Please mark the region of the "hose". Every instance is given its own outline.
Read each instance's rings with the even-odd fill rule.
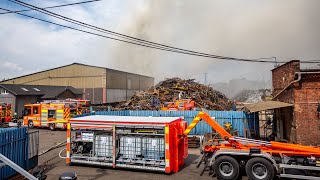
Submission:
[[[39,156],[40,156],[49,152],[53,150],[61,147],[66,145],[67,140],[66,140],[62,142],[61,142],[54,146],[40,153]],[[73,136],[70,138],[72,139],[75,137]]]
[[[61,150],[60,149],[59,156],[61,159],[66,159],[66,157],[62,157],[61,154],[62,152],[66,150],[66,148],[65,148]]]

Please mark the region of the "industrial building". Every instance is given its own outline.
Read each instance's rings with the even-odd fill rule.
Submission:
[[[284,136],[292,142],[308,145],[316,145],[320,144],[320,115],[319,117],[320,109],[320,69],[300,69],[300,60],[293,60],[272,70],[273,95],[273,99],[293,104],[293,110],[287,109],[289,110],[278,113],[278,119],[282,119],[285,121],[281,121],[281,125],[285,131]]]
[[[30,104],[40,102],[44,100],[55,100],[66,99],[70,98],[73,99],[77,99],[82,97],[82,92],[79,90],[69,86],[55,86],[35,85],[31,85],[11,84],[0,84],[0,102],[8,103],[12,105],[12,112],[16,112],[20,118],[23,116],[24,104]]]
[[[14,78],[2,81],[0,84],[11,84],[34,85],[63,86],[71,86],[80,90],[81,90],[83,99],[90,100],[92,104],[102,104],[119,102],[128,100],[133,95],[135,91],[144,90],[154,85],[154,78],[146,76],[101,67],[88,65],[77,63],[67,65],[63,66]]]

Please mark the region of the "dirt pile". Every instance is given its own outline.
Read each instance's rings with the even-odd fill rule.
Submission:
[[[171,78],[163,81],[145,91],[136,92],[134,96],[128,101],[117,105],[113,110],[161,110],[161,105],[167,102],[172,102],[179,99],[179,95],[183,99],[190,99],[194,100],[197,108],[204,108],[208,110],[230,110],[232,106],[232,102],[223,94],[220,92],[215,90],[211,87],[198,83],[193,79],[189,79],[185,80],[180,78]]]

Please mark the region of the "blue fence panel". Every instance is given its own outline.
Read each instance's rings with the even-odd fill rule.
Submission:
[[[28,134],[27,129],[26,127],[22,127],[20,128],[0,128],[0,153],[2,154],[21,167],[25,169],[27,169],[28,161]],[[17,172],[13,169],[10,167],[6,165],[7,166],[2,166],[0,169],[0,179],[6,179],[11,176],[15,175]]]
[[[246,136],[246,131],[252,130],[259,134],[259,120],[257,115],[253,114],[248,114],[242,111],[206,111],[212,117],[222,126],[226,122],[231,122],[233,129],[238,130],[240,136]],[[193,121],[194,117],[200,112],[198,111],[141,111],[128,110],[124,111],[103,111],[94,113],[97,115],[103,115],[126,116],[144,116],[165,117],[183,117],[185,121],[189,124]],[[212,129],[206,122],[202,121],[188,134],[193,135],[203,135],[212,132]]]

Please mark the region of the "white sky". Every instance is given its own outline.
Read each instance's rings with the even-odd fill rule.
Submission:
[[[105,0],[100,2],[49,10],[65,16],[97,26],[145,39],[178,47],[214,54],[243,58],[276,57],[281,61],[287,61],[291,59],[299,59],[303,60],[320,59],[320,35],[320,1],[316,0],[241,0],[237,1],[225,0],[206,0],[202,1],[180,0],[173,1],[167,0],[156,1],[152,0],[120,0]],[[138,47],[58,27],[12,14],[0,15],[0,79],[9,78],[76,62],[84,63],[154,76],[159,80],[166,77],[177,76],[188,78],[195,78],[203,82],[204,73],[208,72],[208,82],[227,81],[231,79],[244,77],[251,80],[269,81],[271,76],[270,71],[274,65],[241,63],[194,57]],[[32,0],[27,2],[40,7],[81,1],[73,0],[53,1]],[[11,3],[2,1],[0,7],[12,9],[26,9],[23,7],[15,6]],[[27,14],[70,25],[70,24],[33,12]]]

